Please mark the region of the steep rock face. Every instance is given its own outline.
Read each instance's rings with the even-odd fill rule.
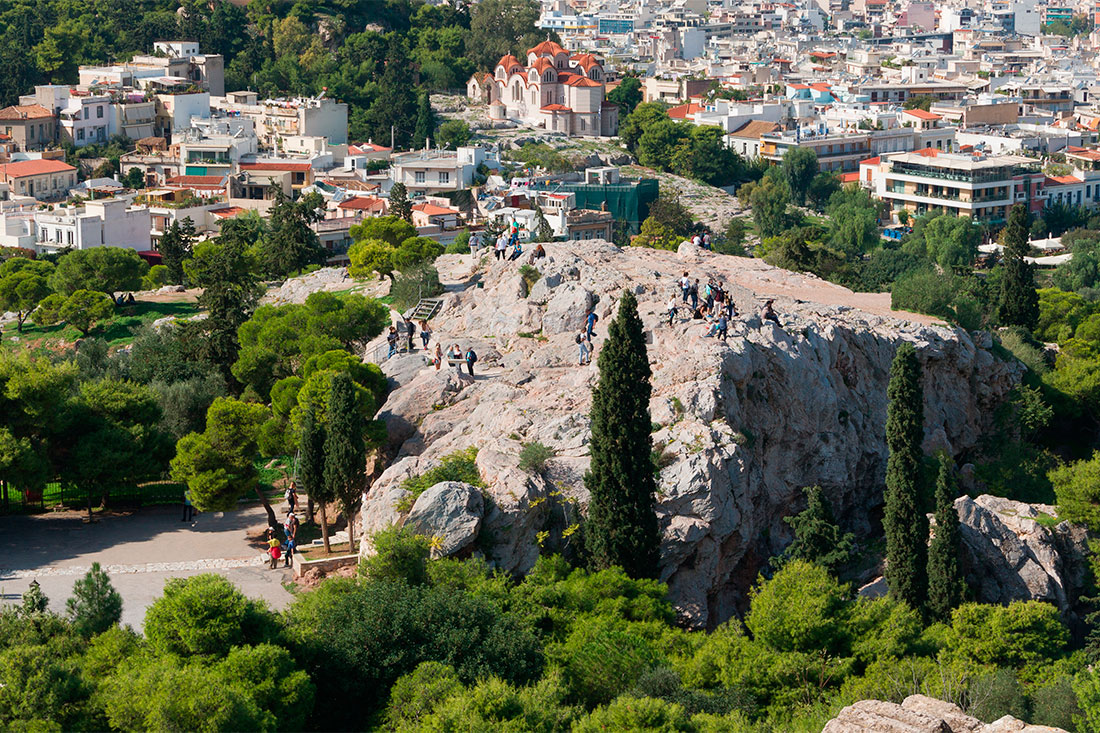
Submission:
[[[598,377],[597,365],[579,367],[575,335],[589,306],[599,315],[595,339],[597,356],[624,288],[637,294],[652,364],[654,441],[662,452],[658,510],[664,535],[660,578],[667,582],[685,622],[700,626],[716,624],[734,614],[764,560],[790,539],[783,517],[800,510],[804,485],[822,484],[839,515],[856,528],[869,529],[881,505],[886,458],[884,434],[888,372],[896,346],[904,340],[916,344],[924,370],[926,446],[958,453],[975,445],[992,410],[1017,383],[1023,367],[994,358],[987,334],[980,341],[921,316],[889,312],[889,295],[857,294],[810,276],[779,270],[757,260],[716,255],[688,246],[677,253],[636,248],[621,249],[599,241],[550,244],[547,258],[532,262],[542,275],[524,299],[517,264],[462,256],[443,256],[437,264],[449,288],[444,309],[432,324],[442,344],[474,345],[482,357],[474,380],[428,367],[397,384],[381,414],[397,430],[391,433],[392,464],[374,483],[364,505],[363,521],[366,532],[404,519],[392,506],[402,496],[401,482],[457,450],[476,445],[488,501],[483,531],[489,531],[490,559],[508,571],[526,572],[542,550],[569,549],[573,527],[588,498],[582,481],[588,462],[590,392]],[[685,270],[704,285],[710,277],[725,283],[739,312],[726,342],[704,337],[706,326],[682,311],[669,327],[665,305]],[[521,444],[537,441],[556,453],[538,476],[519,470]],[[773,297],[782,325],[762,321],[756,314],[763,296]]]
[[[1055,507],[1028,504],[983,494],[975,499],[963,495],[954,503],[960,518],[961,560],[969,585],[977,591],[979,602],[1002,604],[1018,600],[1039,600],[1052,603],[1064,611],[1070,610],[1077,600],[1086,580],[1087,537],[1084,529],[1064,522],[1054,524],[1058,513]],[[1045,517],[1049,520],[1045,525],[1039,521]]]

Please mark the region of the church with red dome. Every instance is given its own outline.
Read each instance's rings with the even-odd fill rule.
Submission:
[[[612,136],[618,132],[618,106],[605,100],[606,73],[600,60],[592,54],[571,55],[557,43],[547,40],[528,50],[524,64],[511,53],[500,59],[492,73],[480,72],[469,78],[467,89],[469,98],[489,105],[490,120],[509,119],[531,126],[575,136]]]

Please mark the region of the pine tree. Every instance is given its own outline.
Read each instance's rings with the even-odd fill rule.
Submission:
[[[656,482],[651,459],[651,424],[648,407],[651,393],[650,370],[642,322],[638,314],[636,297],[630,292],[624,291],[617,316],[610,324],[608,335],[598,358],[599,384],[594,388],[591,412],[590,469],[584,480],[590,494],[585,539],[592,566],[598,569],[620,565],[632,578],[657,577],[660,535],[655,510]]]
[[[819,564],[832,572],[851,558],[854,548],[854,535],[850,533],[843,533],[835,522],[830,508],[824,497],[824,493],[820,486],[806,487],[807,505],[805,510],[796,515],[784,518],[785,522],[791,526],[796,537],[783,554],[783,562],[800,559]]]
[[[320,512],[322,538],[326,554],[330,551],[327,512],[327,504],[336,499],[329,491],[324,479],[325,457],[325,431],[323,425],[318,421],[314,409],[309,409],[304,416],[299,445],[299,467],[298,476],[302,490],[306,494],[311,505],[317,501]]]
[[[328,408],[328,424],[324,447],[324,478],[325,490],[338,501],[348,523],[349,551],[354,551],[354,513],[365,487],[365,474],[366,454],[362,422],[362,418],[356,406],[355,387],[348,373],[340,373],[333,377]]]
[[[953,503],[958,494],[953,463],[948,456],[944,455],[940,457],[935,496],[935,529],[928,552],[928,594],[927,611],[934,620],[947,621],[952,610],[963,602],[966,586],[962,580],[959,562],[960,532],[958,515]]]
[[[412,143],[414,149],[424,147],[435,132],[435,117],[431,107],[429,95],[421,92],[417,100],[417,111]]]
[[[412,223],[412,211],[411,204],[408,198],[406,185],[399,182],[393,184],[390,190],[389,199],[389,209],[388,214],[403,219],[407,222]]]
[[[102,633],[120,621],[122,610],[122,597],[112,585],[106,572],[102,570],[101,565],[97,562],[92,564],[88,573],[74,584],[73,594],[66,602],[67,612],[78,632],[87,637]]]
[[[888,389],[886,440],[889,451],[886,475],[885,508],[883,522],[886,538],[886,579],[892,595],[915,609],[923,607],[927,587],[927,541],[929,532],[928,521],[921,507],[921,473],[923,426],[923,396],[920,381],[920,367],[913,344],[904,343],[898,349],[892,364]]]
[[[168,268],[167,276],[168,282],[172,284],[183,284],[185,275],[183,267],[184,260],[190,257],[194,240],[195,230],[194,223],[189,216],[180,221],[174,221],[167,229],[158,244],[158,250],[161,255],[163,264]]]
[[[32,580],[28,589],[22,594],[20,611],[23,616],[31,616],[44,613],[47,611],[49,600],[47,596],[43,593],[37,580]]]
[[[1007,224],[1001,234],[1001,243],[1004,248],[1004,260],[1001,284],[1001,297],[999,307],[999,317],[1002,325],[1019,325],[1032,330],[1037,324],[1039,313],[1037,292],[1035,286],[1033,266],[1027,263],[1023,258],[1029,253],[1027,218],[1026,210],[1023,205],[1017,204],[1010,211]]]

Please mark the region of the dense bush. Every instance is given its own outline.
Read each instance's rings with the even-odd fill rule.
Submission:
[[[409,477],[402,482],[401,488],[410,493],[398,502],[397,508],[401,511],[408,511],[423,492],[435,484],[446,481],[461,482],[480,487],[484,486],[476,463],[477,447],[470,448],[443,456],[438,465],[420,474]]]

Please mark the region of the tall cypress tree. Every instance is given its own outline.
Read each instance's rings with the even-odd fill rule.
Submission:
[[[638,314],[636,297],[624,290],[617,317],[610,324],[608,337],[598,358],[599,382],[594,389],[591,413],[591,467],[584,480],[590,494],[585,539],[592,567],[599,569],[620,565],[632,578],[657,577],[660,535],[655,510],[656,483],[651,456],[651,424],[648,407],[651,393],[650,370],[642,323]]]
[[[410,223],[412,222],[411,213],[412,209],[407,193],[407,187],[402,183],[398,182],[393,184],[390,190],[389,201],[389,215],[398,217]]]
[[[312,514],[312,505],[317,502],[320,512],[322,539],[326,553],[330,551],[327,512],[326,505],[334,500],[334,496],[330,494],[324,479],[325,456],[324,449],[326,436],[323,425],[318,421],[314,410],[310,409],[306,412],[303,422],[299,444],[299,465],[298,476],[303,492],[307,495]]]
[[[354,513],[365,486],[365,474],[366,454],[362,418],[356,407],[355,388],[348,373],[340,373],[333,377],[329,399],[327,435],[324,444],[324,482],[327,492],[339,502],[348,524],[349,550],[354,550]]]
[[[886,538],[886,578],[891,594],[917,610],[923,605],[927,588],[927,542],[929,531],[928,521],[921,507],[921,473],[923,426],[923,396],[920,381],[920,367],[913,344],[903,343],[898,349],[892,364],[888,392],[886,439],[889,452],[886,476],[885,508],[883,522]]]
[[[414,148],[424,147],[428,139],[434,135],[435,129],[435,119],[429,96],[426,92],[422,92],[417,99],[417,113],[412,142]]]
[[[999,305],[999,317],[1002,325],[1019,325],[1032,330],[1037,324],[1039,313],[1037,292],[1035,286],[1033,266],[1025,262],[1024,258],[1029,252],[1027,220],[1026,210],[1023,205],[1017,204],[1010,211],[1007,224],[1001,234],[1001,243],[1004,248],[1004,260],[1001,284],[1001,297]]]
[[[934,620],[948,620],[952,610],[963,602],[965,591],[965,585],[962,579],[959,562],[960,533],[958,515],[953,503],[959,492],[955,479],[953,461],[946,455],[941,455],[935,493],[935,529],[928,552],[928,594],[927,611]]]

